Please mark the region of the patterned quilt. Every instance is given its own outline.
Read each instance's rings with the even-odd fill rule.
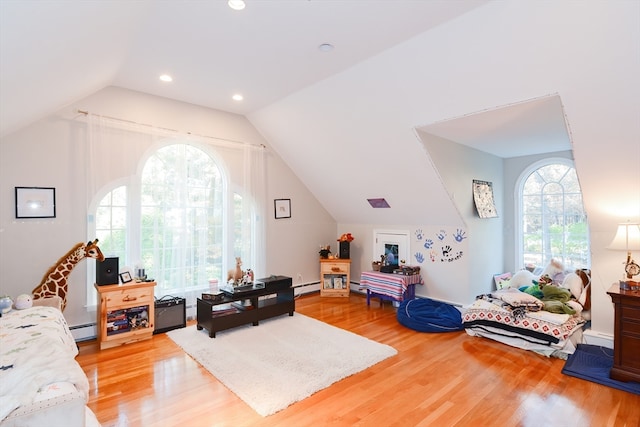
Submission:
[[[503,333],[509,336],[516,334],[521,338],[527,341],[538,343],[556,344],[560,343],[568,338],[586,322],[582,317],[541,311],[535,312],[527,312],[525,316],[517,316],[509,309],[485,300],[479,299],[467,308],[462,317],[463,325],[466,329],[485,329],[494,333]]]

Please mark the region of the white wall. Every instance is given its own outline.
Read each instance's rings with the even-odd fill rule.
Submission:
[[[340,224],[356,223],[355,217],[372,224],[424,224],[436,226],[457,218],[457,213],[443,186],[437,187],[438,177],[434,168],[415,146],[415,127],[552,94],[560,95],[569,124],[575,162],[582,187],[592,240],[593,304],[592,328],[610,334],[613,330],[613,307],[605,290],[620,276],[621,267],[612,252],[605,249],[620,220],[640,219],[640,143],[640,79],[640,3],[633,1],[604,1],[558,2],[519,1],[515,2],[491,2],[472,11],[250,115],[250,119]],[[402,219],[393,211],[377,218],[360,202],[368,196],[393,197],[401,211]],[[348,170],[352,179],[345,182],[339,174],[329,174],[319,181],[323,165],[332,165],[334,170]],[[383,183],[380,178],[386,164],[394,166],[386,171],[400,178],[400,186]],[[308,147],[314,148],[310,157],[300,153]]]
[[[337,226],[333,219],[244,117],[117,88],[109,87],[71,105],[48,117],[0,140],[0,254],[0,294],[17,295],[30,292],[40,281],[46,271],[77,242],[86,242],[91,236],[87,236],[87,206],[92,196],[87,190],[87,178],[85,174],[86,122],[82,115],[76,114],[78,109],[98,114],[181,131],[256,144],[267,144],[267,249],[266,272],[255,271],[259,278],[275,273],[290,276],[297,282],[298,273],[307,281],[318,281],[317,254],[317,243],[334,238]],[[50,186],[56,188],[57,214],[56,219],[14,219],[13,191],[15,186]],[[95,317],[94,309],[85,307],[87,279],[86,268],[90,260],[84,260],[76,267],[69,277],[68,305],[64,314],[71,326],[94,322]],[[273,213],[273,198],[292,198],[292,218],[275,220]],[[127,152],[114,152],[112,162],[132,154]]]

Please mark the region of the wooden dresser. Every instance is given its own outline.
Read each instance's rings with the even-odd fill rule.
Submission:
[[[610,287],[607,292],[610,296],[615,306],[614,347],[614,360],[610,375],[612,379],[623,381],[633,381],[640,382],[640,291],[620,290],[618,282]]]

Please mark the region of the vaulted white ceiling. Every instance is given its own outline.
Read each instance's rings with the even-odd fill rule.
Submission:
[[[0,135],[5,135],[68,104],[108,86],[117,86],[238,114],[249,114],[358,63],[420,33],[427,31],[484,4],[487,0],[431,1],[397,0],[322,1],[318,0],[247,0],[247,7],[241,11],[231,10],[223,0],[199,1],[163,1],[143,0],[127,2],[69,0],[28,1],[3,0],[0,5]],[[557,115],[540,106],[526,115],[503,109],[482,117],[482,125],[465,118],[435,125],[432,130],[440,136],[504,157],[517,155],[509,141],[533,127],[547,135],[556,133]],[[548,146],[532,145],[543,151],[556,151],[567,146],[567,141],[546,138]],[[170,74],[174,80],[170,83],[161,82],[158,77],[163,73]],[[333,50],[326,52],[318,48],[323,43],[332,44]],[[245,97],[240,103],[231,98],[237,92]]]
[[[431,1],[399,0],[388,1],[248,0],[243,11],[231,10],[223,0],[195,1],[93,1],[71,0],[27,1],[2,0],[0,4],[0,136],[8,133],[69,103],[89,95],[106,86],[117,86],[234,113],[246,114],[261,108],[391,47],[398,43],[456,17],[486,2],[485,0]],[[171,74],[174,80],[169,84],[159,81],[158,76],[163,73]],[[325,53],[317,47],[328,42],[335,48]],[[231,99],[235,92],[245,95],[241,103]]]

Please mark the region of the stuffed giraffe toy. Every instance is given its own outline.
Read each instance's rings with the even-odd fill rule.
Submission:
[[[67,278],[77,263],[85,258],[93,258],[99,261],[104,261],[104,256],[98,246],[98,238],[85,244],[81,242],[75,245],[74,247],[46,272],[39,286],[32,290],[33,300],[37,299],[55,296],[59,296],[62,301],[61,309],[64,311],[67,303],[66,298],[68,286],[67,282]]]

